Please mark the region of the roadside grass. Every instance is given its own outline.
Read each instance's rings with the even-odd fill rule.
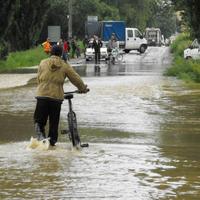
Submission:
[[[23,51],[13,52],[9,53],[9,54],[6,60],[0,60],[0,73],[8,72],[12,72],[14,70],[18,68],[36,66],[34,65],[38,65],[42,59],[44,59],[48,57],[49,56],[45,54],[42,47],[40,46],[27,50]],[[77,41],[78,45],[82,53],[84,50],[83,42],[81,41]],[[71,53],[70,51],[70,55],[71,57]]]
[[[39,64],[41,60],[48,57],[44,52],[42,47],[40,46],[38,46],[38,47],[24,51],[14,52],[9,53],[9,54],[6,60],[4,61],[0,61],[0,72],[8,72],[13,70],[14,69],[22,67],[27,67],[34,66]]]
[[[193,59],[188,60],[184,59],[183,54],[184,49],[185,49],[192,43],[192,39],[191,41],[189,34],[184,33],[180,35],[179,35],[170,47],[171,47],[171,52],[173,53],[174,59],[171,67],[167,69],[167,70],[164,74],[164,75],[171,76],[175,76],[178,78],[183,80],[188,83],[200,83],[200,60],[191,60]]]

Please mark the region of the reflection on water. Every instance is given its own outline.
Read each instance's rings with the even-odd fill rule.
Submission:
[[[160,64],[155,64],[149,63],[143,64],[145,63],[138,63],[133,66],[133,64],[127,63],[122,63],[115,65],[109,65],[104,62],[97,66],[96,67],[94,63],[90,63],[84,64],[80,66],[74,66],[75,70],[82,76],[92,77],[95,76],[113,76],[122,75],[120,76],[129,75],[134,75],[138,76],[142,74],[143,76],[148,75],[146,76],[153,75],[157,75],[163,72],[163,68],[160,67]]]
[[[92,65],[84,68],[87,72],[84,78],[91,90],[88,94],[74,95],[73,104],[77,117],[83,142],[89,142],[90,147],[79,151],[72,150],[66,135],[60,135],[56,149],[52,149],[47,151],[27,150],[26,146],[33,132],[32,116],[35,105],[34,95],[36,86],[29,86],[1,91],[0,97],[0,142],[0,199],[41,199],[41,195],[46,199],[123,199],[150,200],[154,199],[165,200],[194,200],[200,198],[200,125],[199,121],[200,117],[199,107],[200,95],[200,88],[189,89],[184,87],[174,79],[161,76],[162,66],[148,64],[140,66],[135,64],[132,68],[128,65],[115,66],[110,69],[103,65],[99,74],[95,76]],[[66,118],[68,106],[66,101],[62,106],[60,129],[66,126]],[[66,84],[65,89],[70,90],[74,89],[73,85]],[[112,76],[108,74],[109,69]]]

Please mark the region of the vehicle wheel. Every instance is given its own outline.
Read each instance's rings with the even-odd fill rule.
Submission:
[[[123,59],[123,55],[122,54],[118,54],[116,58],[117,61],[122,61]]]
[[[125,53],[129,53],[131,51],[127,49],[124,50]]]
[[[186,59],[187,60],[189,60],[193,58],[191,56],[187,56]]]
[[[146,50],[146,46],[145,45],[141,45],[139,51],[141,52],[139,53],[144,53]]]

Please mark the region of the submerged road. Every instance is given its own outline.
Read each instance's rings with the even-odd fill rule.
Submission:
[[[0,164],[0,199],[83,199],[92,200],[96,199],[151,200],[176,200],[194,200],[200,198],[200,178],[199,174],[200,166],[200,126],[199,122],[200,116],[199,108],[200,98],[200,90],[198,86],[190,89],[174,78],[164,77],[163,73],[170,64],[171,58],[168,47],[150,47],[145,53],[141,55],[134,51],[124,56],[124,62],[109,66],[103,60],[100,66],[100,71],[95,71],[94,63],[88,62],[75,67],[89,86],[91,91],[87,94],[76,95],[72,102],[76,113],[82,140],[90,144],[90,148],[79,151],[71,150],[69,142],[64,135],[59,135],[59,140],[56,149],[46,151],[28,150],[26,147],[30,138],[34,134],[32,117],[35,106],[35,101],[34,97],[36,86],[31,84],[26,86],[2,90],[0,94]],[[67,125],[66,117],[68,110],[67,102],[63,102],[61,116],[60,130]],[[76,89],[70,84],[66,83],[65,91]]]

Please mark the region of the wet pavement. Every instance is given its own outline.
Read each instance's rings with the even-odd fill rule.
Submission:
[[[26,148],[30,138],[34,134],[32,120],[35,103],[34,97],[36,86],[31,84],[25,86],[1,90],[0,95],[0,145],[0,199],[112,199],[126,199],[146,200],[159,199],[193,200],[200,198],[200,126],[199,122],[200,114],[199,109],[200,87],[188,88],[174,78],[161,76],[165,69],[169,66],[170,58],[167,48],[162,47],[158,48],[150,48],[143,56],[133,52],[124,56],[124,62],[109,66],[103,61],[100,66],[100,70],[96,71],[92,62],[81,65],[77,69],[91,90],[88,94],[81,95],[77,94],[73,100],[74,109],[76,113],[81,135],[83,142],[89,142],[90,147],[79,151],[71,149],[70,144],[65,135],[59,135],[59,141],[56,148],[46,151],[31,150]],[[65,127],[68,108],[67,102],[63,102],[61,116],[60,130]],[[66,83],[65,91],[76,89],[70,84]]]

